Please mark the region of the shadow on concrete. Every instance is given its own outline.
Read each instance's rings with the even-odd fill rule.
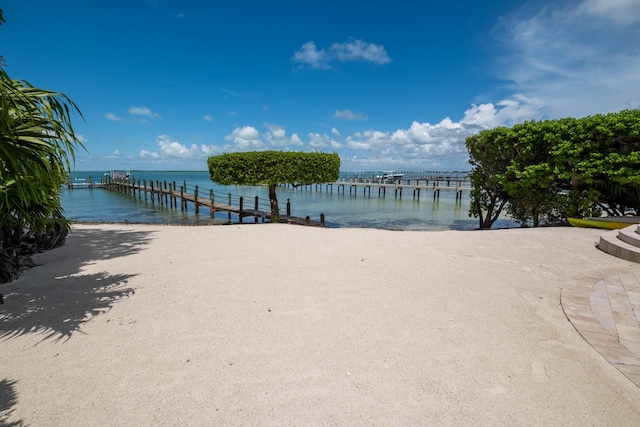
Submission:
[[[40,255],[35,261],[40,265],[46,264],[46,269],[40,270],[38,266],[26,272],[18,279],[10,283],[0,286],[0,292],[4,294],[4,304],[0,306],[0,340],[6,340],[29,333],[44,333],[43,340],[52,339],[56,341],[70,339],[73,333],[79,332],[83,324],[93,317],[110,310],[116,302],[134,294],[134,289],[128,286],[128,280],[136,275],[130,274],[112,274],[105,272],[86,274],[82,272],[82,267],[91,264],[96,261],[131,255],[142,251],[149,243],[153,237],[153,231],[135,230],[108,230],[99,228],[95,229],[72,230],[65,245]]]
[[[0,380],[0,426],[9,427],[20,427],[25,425],[23,421],[8,421],[12,414],[14,407],[17,403],[17,395],[15,388],[16,381],[5,380]]]

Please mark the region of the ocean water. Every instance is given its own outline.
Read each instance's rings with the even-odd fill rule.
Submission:
[[[301,187],[279,186],[276,191],[281,213],[286,213],[286,202],[290,202],[291,216],[309,217],[317,222],[324,213],[327,227],[353,227],[404,230],[444,230],[448,229],[469,230],[478,228],[478,220],[468,216],[469,204],[468,192],[463,193],[462,200],[456,200],[454,191],[441,191],[439,199],[434,200],[432,191],[421,191],[420,196],[414,198],[412,190],[405,189],[401,197],[395,195],[393,190],[387,189],[386,196],[379,196],[376,188],[365,195],[361,187],[355,194],[340,190],[334,184],[332,191],[323,185]],[[192,204],[184,211],[144,199],[99,188],[78,188],[71,190],[64,187],[61,191],[61,202],[67,218],[79,222],[94,222],[174,224],[189,225],[224,224],[230,221],[227,213],[217,212],[212,219],[209,210],[202,208],[196,215]],[[220,186],[212,182],[207,171],[131,171],[135,181],[144,180],[169,184],[175,182],[178,188],[186,183],[189,193],[198,185],[200,195],[206,197],[212,189],[216,201],[232,199],[232,204],[237,204],[240,196],[244,198],[244,206],[252,209],[257,195],[260,209],[268,210],[268,192],[265,186]],[[106,171],[74,171],[71,176],[72,182],[84,182],[90,178],[97,183],[103,177]],[[516,223],[506,218],[500,218],[493,227],[497,228],[516,227]],[[236,223],[238,218],[232,215],[231,222]],[[253,218],[244,218],[244,222],[253,222]],[[353,177],[353,173],[340,175]],[[376,176],[370,173],[367,177]]]

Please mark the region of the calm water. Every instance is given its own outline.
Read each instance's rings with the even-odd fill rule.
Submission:
[[[332,192],[327,192],[324,186],[317,192],[315,186],[298,188],[278,187],[277,194],[281,213],[285,213],[287,200],[291,201],[291,215],[303,217],[308,215],[314,220],[319,220],[320,214],[324,213],[327,227],[356,227],[409,230],[477,229],[477,219],[468,217],[469,195],[464,193],[462,201],[456,201],[454,191],[442,191],[438,201],[434,201],[432,192],[423,190],[419,198],[413,199],[413,191],[405,189],[402,197],[395,197],[393,190],[387,192],[386,197],[378,197],[377,189],[373,188],[370,195],[363,195],[361,187],[357,195],[349,195],[348,186],[344,195],[334,184]],[[84,188],[69,190],[65,188],[62,192],[62,204],[67,218],[75,221],[90,222],[133,222],[167,224],[207,224],[228,222],[228,213],[216,213],[212,220],[208,209],[201,209],[200,214],[195,215],[192,203],[185,212],[145,200],[98,188],[90,189]],[[266,186],[218,186],[210,181],[208,172],[146,171],[133,171],[134,180],[176,182],[178,188],[185,180],[189,191],[197,184],[201,195],[206,196],[212,188],[216,201],[227,200],[228,194],[232,193],[232,202],[236,205],[238,196],[244,196],[245,207],[253,207],[255,196],[259,197],[260,209],[268,210],[268,194]],[[72,180],[79,182],[90,177],[97,182],[104,175],[104,171],[86,171],[72,173]],[[515,227],[515,223],[507,219],[500,219],[494,227]],[[245,218],[244,222],[252,222],[253,218]],[[234,216],[231,221],[238,222]]]

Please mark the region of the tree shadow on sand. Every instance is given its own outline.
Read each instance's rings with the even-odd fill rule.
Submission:
[[[153,236],[153,232],[136,230],[83,229],[85,230],[72,230],[65,245],[43,254],[35,260],[39,264],[46,264],[46,277],[28,271],[17,280],[0,287],[0,292],[5,293],[5,304],[0,306],[0,341],[31,333],[43,334],[43,340],[52,339],[57,341],[70,339],[73,333],[80,331],[83,324],[93,317],[110,310],[116,302],[134,294],[134,289],[126,285],[133,274],[111,274],[107,272],[88,274],[81,272],[82,267],[100,260],[131,255],[139,252],[148,245]]]
[[[136,254],[145,248],[154,236],[152,231],[99,229],[72,230],[63,246],[38,255],[34,258],[38,265],[47,265],[45,270],[37,272],[38,267],[28,271],[15,281],[0,286],[0,293],[4,293],[4,304],[0,305],[0,342],[28,334],[42,334],[42,340],[67,341],[77,332],[81,332],[82,325],[93,317],[109,311],[115,303],[134,294],[134,288],[126,285],[133,274],[111,274],[107,272],[88,274],[82,272],[82,267],[103,260]],[[15,389],[17,381],[0,379],[0,426],[24,426],[24,422],[20,420],[10,420],[19,398]]]
[[[20,427],[25,425],[23,421],[11,421],[7,420],[12,416],[13,408],[17,403],[17,395],[15,388],[16,381],[4,380],[0,380],[0,426],[9,427]]]

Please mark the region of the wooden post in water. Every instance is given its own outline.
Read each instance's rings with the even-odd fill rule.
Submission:
[[[286,209],[286,213],[289,217],[291,214],[291,210],[290,199],[287,199]]]
[[[163,187],[162,183],[158,180],[159,181],[156,181],[158,189],[158,194],[157,192],[158,197],[158,201],[161,206],[165,205],[164,204],[163,191],[162,192]]]
[[[257,195],[255,197],[255,210],[257,211],[259,207],[259,199]],[[258,223],[258,217],[256,213],[254,223]]]
[[[153,181],[150,181],[150,195],[151,203],[154,204],[155,202],[154,189],[154,185]]]
[[[323,213],[321,213],[320,216],[320,222],[322,227],[326,226],[325,225],[325,217]]]
[[[210,201],[211,205],[210,210],[210,217],[213,218],[214,218],[215,211],[214,200],[214,194],[212,189],[210,189]]]
[[[228,193],[228,205],[231,206],[231,193]],[[231,211],[229,211],[228,214],[228,219],[231,220]]]
[[[185,204],[184,201],[184,188],[182,185],[180,188],[180,195],[181,211],[184,211]]]
[[[199,214],[199,210],[198,195],[198,186],[195,186],[194,193],[194,199],[195,213],[198,214]]]
[[[164,181],[163,182],[163,186],[164,204],[166,205],[170,205],[169,195],[167,191],[167,184],[166,180]]]
[[[242,223],[243,221],[243,197],[241,196],[239,200],[239,222]]]

